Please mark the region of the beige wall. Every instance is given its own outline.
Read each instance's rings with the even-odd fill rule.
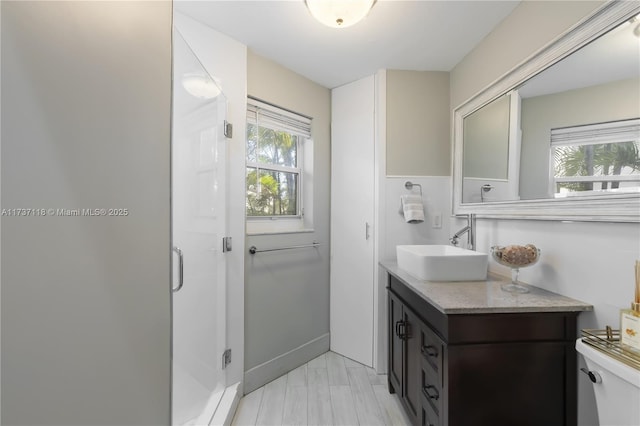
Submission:
[[[386,135],[387,157],[386,172],[387,176],[450,176],[449,99],[449,73],[434,71],[409,71],[387,70],[386,82],[387,86],[387,130]]]
[[[514,67],[576,24],[579,20],[605,2],[599,1],[522,1],[519,6],[453,69],[450,74],[451,84],[451,107],[456,108],[485,87],[495,81]]]
[[[2,425],[170,425],[171,348],[170,235],[171,2],[2,2],[2,209],[44,208],[46,215],[2,216]],[[56,216],[55,209],[99,209],[128,209],[127,216]]]
[[[506,95],[497,99],[466,117],[464,121],[463,177],[469,178],[500,179],[504,180],[508,178],[510,114],[510,97]]]
[[[247,237],[247,246],[255,245],[259,248],[279,247],[307,244],[316,240],[322,245],[317,249],[289,250],[246,256],[245,297],[245,371],[253,369],[252,374],[246,375],[245,392],[259,384],[253,378],[257,376],[274,378],[297,365],[291,365],[290,357],[283,365],[273,361],[288,352],[324,336],[328,345],[329,321],[329,233],[330,197],[330,90],[319,85],[249,50],[247,61],[247,84],[249,95],[290,110],[312,117],[313,157],[313,176],[304,183],[313,187],[313,211],[304,212],[313,216],[313,233],[261,235],[251,235]],[[268,362],[261,373],[254,368]],[[301,357],[292,362],[305,362],[309,360]],[[279,373],[272,368],[283,369]]]

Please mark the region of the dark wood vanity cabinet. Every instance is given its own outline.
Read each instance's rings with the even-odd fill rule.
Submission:
[[[393,276],[389,274],[389,334],[388,379],[390,392],[397,393],[413,424],[429,426],[546,426],[577,425],[576,356],[574,348],[577,312],[549,312],[444,314]]]
[[[389,303],[389,313],[394,330],[390,339],[389,375],[390,391],[397,390],[409,415],[415,423],[420,414],[421,406],[420,383],[421,377],[410,372],[418,371],[421,367],[420,344],[421,322],[411,309],[404,305],[400,299],[390,294]]]

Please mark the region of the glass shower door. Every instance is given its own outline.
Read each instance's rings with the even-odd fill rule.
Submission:
[[[195,424],[208,424],[215,410],[226,385],[226,380],[222,364],[222,356],[226,345],[225,326],[225,260],[222,251],[222,241],[226,227],[226,139],[223,132],[226,109],[226,99],[214,78],[207,72],[180,33],[174,28],[173,66],[172,175],[173,302],[173,350],[172,421],[174,425]]]

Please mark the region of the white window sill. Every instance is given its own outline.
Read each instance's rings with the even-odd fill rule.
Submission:
[[[258,219],[256,220],[247,220],[246,230],[246,234],[250,236],[255,235],[267,235],[284,234],[307,233],[314,232],[314,229],[305,227],[305,222],[301,219],[289,219],[267,220],[262,220]]]
[[[246,235],[251,236],[271,235],[288,234],[308,233],[312,233],[316,231],[313,229],[300,229],[302,230],[280,231],[275,231],[253,232],[247,231]]]

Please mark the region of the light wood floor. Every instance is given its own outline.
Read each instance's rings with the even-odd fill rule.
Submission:
[[[347,426],[410,425],[397,396],[388,393],[387,375],[378,375],[370,368],[332,352],[328,352],[256,390],[241,399],[232,424],[237,426],[256,425],[260,426],[273,425],[342,425]]]

